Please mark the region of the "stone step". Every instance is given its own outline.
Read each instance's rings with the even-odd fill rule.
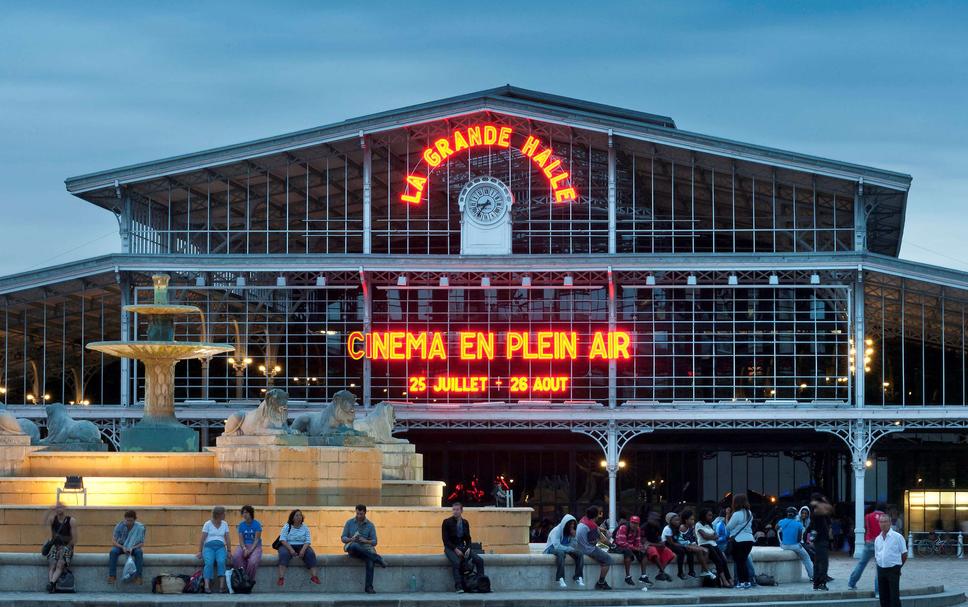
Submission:
[[[169,607],[175,605],[186,607],[450,607],[587,607],[687,605],[692,606],[763,607],[875,607],[880,603],[872,597],[854,598],[798,592],[785,594],[757,590],[714,595],[698,591],[674,594],[627,591],[599,592],[499,592],[483,595],[445,593],[349,594],[330,594],[296,595],[285,593],[242,595],[172,595],[93,593],[63,594],[50,595],[45,593],[0,593],[0,603],[6,607],[52,607],[64,605],[83,607]],[[913,588],[902,591],[904,607],[946,607],[963,604],[967,599],[962,592],[930,591],[938,588]]]

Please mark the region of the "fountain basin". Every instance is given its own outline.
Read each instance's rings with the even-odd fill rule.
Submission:
[[[205,358],[234,350],[234,346],[202,342],[171,342],[149,341],[126,342],[119,341],[93,342],[88,344],[86,348],[123,358],[131,358],[140,360],[173,361],[192,359]]]

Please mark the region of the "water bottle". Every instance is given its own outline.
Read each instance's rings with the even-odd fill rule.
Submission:
[[[413,593],[417,591],[417,579],[415,575],[411,575],[409,582],[409,591]]]

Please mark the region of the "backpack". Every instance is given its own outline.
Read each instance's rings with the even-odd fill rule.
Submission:
[[[56,593],[75,593],[75,578],[70,569],[65,569],[55,584],[54,591]]]
[[[755,577],[756,584],[760,586],[776,586],[778,585],[775,579],[772,575],[766,574],[757,574]]]
[[[202,570],[198,570],[193,574],[185,584],[183,591],[183,593],[199,593],[203,592],[204,584],[203,586]]]
[[[227,585],[230,593],[245,594],[250,594],[256,582],[250,579],[242,568],[233,568],[226,574]]]
[[[462,560],[462,567],[461,588],[467,593],[487,593],[491,592],[491,586],[489,577],[485,575],[478,575],[472,562],[466,559]]]

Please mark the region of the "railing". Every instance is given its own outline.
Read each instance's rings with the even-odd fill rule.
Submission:
[[[965,540],[963,532],[952,532],[935,531],[931,532],[908,532],[908,558],[945,557],[964,558],[965,550]]]

